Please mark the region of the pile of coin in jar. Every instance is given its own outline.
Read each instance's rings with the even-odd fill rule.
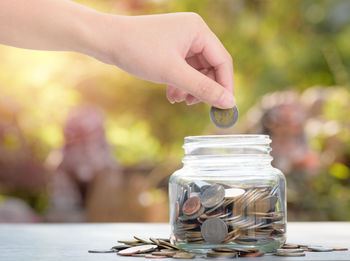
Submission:
[[[259,241],[264,240],[272,240],[284,235],[285,231],[285,218],[282,211],[278,211],[281,208],[278,194],[279,190],[278,185],[270,185],[246,187],[231,186],[217,183],[211,184],[204,182],[190,184],[182,193],[183,198],[178,200],[175,208],[176,214],[175,221],[173,225],[173,233],[176,238],[176,242],[182,242],[194,244],[200,244],[204,243],[213,244],[226,244],[231,242],[244,245],[253,245]]]

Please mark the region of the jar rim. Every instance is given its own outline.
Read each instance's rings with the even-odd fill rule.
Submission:
[[[269,135],[253,134],[230,134],[228,135],[211,135],[193,136],[189,136],[185,137],[184,142],[185,140],[185,144],[199,142],[219,142],[243,144],[270,144],[271,142]]]

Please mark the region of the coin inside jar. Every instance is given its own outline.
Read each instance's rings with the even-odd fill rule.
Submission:
[[[201,231],[203,237],[206,242],[216,244],[221,243],[226,237],[228,233],[228,229],[226,224],[219,218],[211,218],[209,219],[208,219],[202,224]]]
[[[211,120],[216,127],[223,128],[227,128],[231,127],[237,122],[239,115],[238,109],[235,105],[233,108],[225,109],[220,109],[215,107],[211,107],[210,112],[210,116]]]
[[[211,208],[222,202],[225,196],[225,189],[220,185],[216,184],[209,187],[202,192],[200,198],[201,196],[201,201],[203,206],[207,208]]]
[[[191,197],[185,201],[184,206],[183,204],[182,210],[185,215],[192,215],[199,211],[201,206],[200,198],[197,196],[193,196]]]

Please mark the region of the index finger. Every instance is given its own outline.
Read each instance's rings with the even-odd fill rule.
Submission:
[[[215,70],[215,78],[218,83],[233,93],[234,91],[233,68],[233,63],[232,58],[221,42],[211,30],[206,26],[205,32],[200,35],[198,45],[191,45],[198,50],[190,50],[196,52],[200,51],[207,61]]]

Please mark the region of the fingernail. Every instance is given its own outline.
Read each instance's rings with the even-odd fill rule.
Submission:
[[[226,91],[222,96],[219,102],[219,105],[224,108],[230,108],[234,107],[235,103],[236,104],[234,96],[230,92]]]

